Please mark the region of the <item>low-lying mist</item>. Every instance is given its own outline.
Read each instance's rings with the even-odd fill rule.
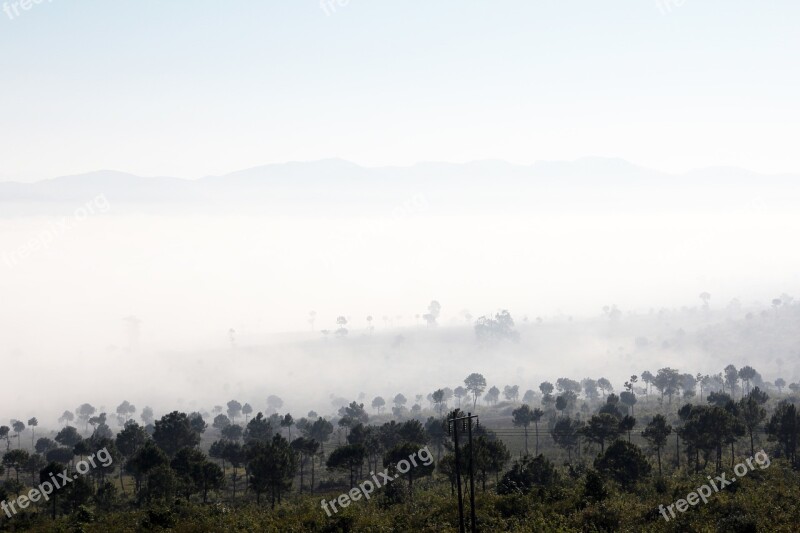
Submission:
[[[797,216],[767,210],[713,214],[548,213],[441,216],[434,202],[419,201],[399,212],[357,217],[183,214],[174,216],[115,212],[113,201],[107,211],[63,222],[63,217],[13,217],[0,220],[0,346],[6,379],[0,393],[4,418],[38,416],[43,424],[53,423],[61,412],[87,401],[110,412],[126,398],[140,408],[202,410],[235,398],[262,410],[270,393],[285,399],[285,409],[298,413],[336,411],[330,396],[351,399],[404,392],[409,399],[443,386],[456,387],[469,372],[482,372],[492,385],[518,384],[523,391],[546,379],[606,376],[619,386],[629,374],[668,365],[689,372],[718,372],[728,362],[753,365],[767,378],[778,363],[780,349],[721,354],[697,341],[662,345],[681,329],[689,335],[754,314],[757,323],[772,299],[797,287],[797,254],[790,242],[800,227]],[[508,308],[520,333],[520,342],[487,347],[476,342],[473,321]],[[432,300],[442,303],[437,328],[428,328],[422,318]],[[348,336],[339,339],[335,333],[338,316],[347,319]],[[602,308],[618,307],[621,318],[612,322]],[[711,296],[706,312],[698,295],[707,291]],[[713,335],[736,344],[726,329]],[[636,337],[650,340],[637,348]]]

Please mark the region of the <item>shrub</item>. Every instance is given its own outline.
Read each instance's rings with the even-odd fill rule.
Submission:
[[[497,489],[499,494],[507,494],[518,493],[527,494],[533,487],[540,486],[547,486],[553,483],[556,478],[556,474],[554,466],[542,454],[534,458],[530,456],[525,456],[521,459],[515,462],[510,471],[505,474],[499,484]]]

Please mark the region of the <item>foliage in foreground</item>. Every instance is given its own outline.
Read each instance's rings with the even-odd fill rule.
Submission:
[[[516,490],[501,496],[490,491],[477,493],[477,515],[483,531],[539,532],[606,531],[682,532],[687,531],[734,532],[761,531],[793,531],[800,518],[800,509],[796,504],[800,495],[800,476],[786,462],[775,460],[768,469],[754,471],[731,486],[667,523],[658,512],[658,505],[672,503],[705,482],[707,477],[683,472],[656,484],[649,480],[627,490],[590,470],[580,472],[574,469],[546,487],[526,492]],[[96,512],[90,505],[54,522],[39,517],[31,525],[24,516],[14,517],[17,527],[27,523],[32,531],[45,532],[170,531],[183,532],[232,531],[328,532],[457,531],[457,511],[447,485],[428,481],[415,488],[414,498],[395,498],[384,493],[368,502],[358,501],[329,519],[319,506],[320,495],[293,495],[281,506],[271,510],[268,506],[188,503],[180,499],[172,507],[156,506],[130,511]],[[539,474],[550,469],[537,464]]]

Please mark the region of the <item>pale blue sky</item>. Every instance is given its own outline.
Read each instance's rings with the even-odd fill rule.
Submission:
[[[105,168],[144,174],[195,177],[275,162],[340,157],[369,166],[436,160],[459,162],[494,157],[520,163],[594,155],[620,157],[662,170],[677,171],[709,165],[736,165],[764,172],[800,172],[800,1],[673,0],[670,12],[662,13],[657,0],[581,1],[352,0],[324,11],[318,0],[217,1],[197,0],[148,1],[46,0],[13,18],[0,11],[0,179],[32,180]]]

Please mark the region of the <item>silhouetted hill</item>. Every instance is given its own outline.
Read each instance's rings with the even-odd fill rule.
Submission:
[[[353,216],[393,212],[412,202],[424,201],[438,214],[504,214],[534,210],[551,211],[558,205],[560,210],[619,212],[644,211],[726,211],[759,208],[779,209],[791,208],[800,194],[794,185],[798,177],[789,175],[767,176],[741,169],[717,167],[697,170],[681,175],[673,175],[638,166],[620,159],[588,157],[572,161],[544,161],[529,165],[518,165],[496,160],[477,161],[464,164],[422,163],[407,167],[364,167],[339,159],[267,165],[193,180],[164,177],[142,177],[126,173],[106,170],[30,183],[0,182],[0,204],[4,216],[64,213],[101,194],[119,211],[171,213],[199,209],[205,212],[253,212],[314,215],[347,214]]]

